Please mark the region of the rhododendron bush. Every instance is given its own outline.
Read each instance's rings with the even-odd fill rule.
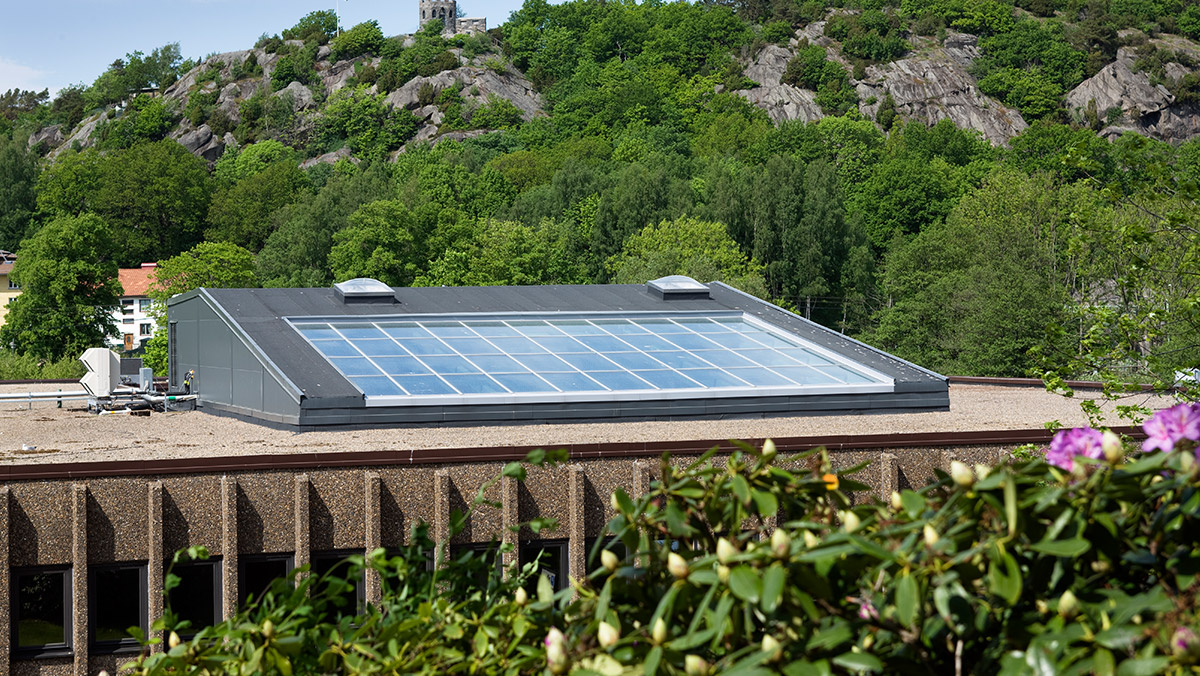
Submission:
[[[594,547],[590,572],[572,588],[554,592],[547,579],[527,579],[515,568],[503,575],[471,553],[427,567],[425,553],[435,546],[418,525],[410,546],[391,558],[379,551],[354,563],[380,572],[386,592],[380,605],[336,610],[338,581],[302,581],[295,591],[284,583],[235,617],[182,642],[169,614],[162,624],[169,646],[133,665],[137,673],[338,673],[817,674],[855,672],[945,674],[1150,674],[1189,669],[1200,660],[1196,599],[1200,557],[1200,480],[1195,453],[1200,431],[1196,409],[1189,404],[1159,412],[1147,422],[1145,443],[1126,443],[1109,433],[1086,429],[1061,431],[1044,457],[992,467],[955,464],[932,485],[875,500],[852,477],[859,468],[835,472],[823,450],[785,457],[769,443],[721,457],[714,451],[680,465],[664,457],[659,479],[645,496],[614,493],[610,537]],[[513,464],[504,471],[518,480],[538,468]]]

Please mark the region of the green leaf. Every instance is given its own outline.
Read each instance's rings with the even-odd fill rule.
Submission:
[[[538,602],[552,603],[554,594],[553,586],[547,577],[544,573],[539,575],[537,586]]]
[[[1010,605],[1015,605],[1021,596],[1022,586],[1022,577],[1016,560],[1005,551],[998,560],[993,558],[989,565],[988,578],[991,593],[1003,599]]]
[[[594,617],[598,622],[605,619],[610,605],[612,593],[612,578],[609,578],[605,583],[597,599]]]
[[[1071,538],[1073,539],[1041,541],[1030,546],[1035,551],[1060,557],[1072,558],[1080,556],[1090,550],[1091,546],[1089,542],[1081,538]]]
[[[695,529],[688,524],[687,516],[677,502],[671,502],[667,504],[666,513],[667,523],[669,532],[672,536],[679,537],[687,537],[695,533]]]
[[[752,498],[760,515],[765,518],[775,516],[778,511],[778,502],[775,496],[770,492],[759,490],[752,490]]]
[[[763,575],[761,607],[765,613],[773,613],[779,606],[782,600],[784,586],[786,582],[786,569],[778,562],[771,565]]]
[[[897,578],[896,583],[895,601],[897,610],[897,617],[902,624],[908,627],[913,627],[919,615],[919,591],[916,578],[907,571],[903,571]]]
[[[904,509],[910,518],[917,518],[924,511],[926,504],[925,498],[918,493],[909,489],[905,489],[901,494],[901,502]]]
[[[474,641],[474,650],[476,655],[480,657],[484,656],[487,651],[489,641],[487,636],[482,627],[475,632]]]
[[[613,495],[617,503],[618,511],[622,514],[627,516],[632,514],[634,510],[634,505],[632,501],[622,488],[616,488]]]
[[[745,478],[741,475],[736,475],[732,478],[731,485],[732,489],[736,497],[740,500],[743,505],[749,505],[751,500],[749,484]]]
[[[1170,663],[1170,658],[1166,657],[1146,657],[1126,660],[1121,662],[1117,670],[1117,676],[1154,676],[1163,672]]]
[[[1018,503],[1017,499],[1015,481],[1012,477],[1008,477],[1003,486],[1005,509],[1005,513],[1008,525],[1008,533],[1010,537],[1015,535],[1018,523]]]
[[[1101,645],[1114,650],[1125,650],[1133,647],[1144,634],[1143,630],[1136,626],[1126,625],[1112,627],[1096,634],[1095,641]]]
[[[832,676],[832,671],[827,660],[822,659],[815,662],[809,662],[806,658],[784,666],[782,670],[785,676]]]
[[[853,671],[862,672],[875,672],[880,671],[884,668],[882,662],[874,656],[866,653],[859,653],[847,652],[833,658],[832,660],[834,664]]]
[[[519,462],[510,462],[503,468],[502,475],[506,477],[514,478],[520,481],[524,481],[526,478],[526,470]]]
[[[845,642],[851,639],[853,633],[844,620],[830,627],[817,632],[811,636],[806,647],[806,651],[822,650],[832,648]]]
[[[739,565],[730,572],[729,585],[731,592],[740,599],[753,604],[758,603],[762,593],[762,582],[756,570],[748,566]]]
[[[662,658],[663,650],[661,646],[655,646],[648,653],[643,666],[643,673],[647,676],[653,676],[657,673],[657,669]]]

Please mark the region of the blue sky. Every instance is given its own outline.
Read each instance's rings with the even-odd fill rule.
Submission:
[[[55,91],[70,84],[89,84],[115,60],[136,49],[146,53],[167,43],[178,42],[185,58],[201,58],[209,54],[249,48],[263,32],[276,34],[312,10],[335,9],[335,0],[48,0],[39,3],[28,0],[4,0],[0,40],[0,92],[13,88]],[[386,36],[413,32],[417,26],[417,1],[340,0],[341,24],[345,28],[366,20],[377,20]],[[489,28],[502,24],[522,0],[459,0],[459,6],[469,16],[487,16]]]

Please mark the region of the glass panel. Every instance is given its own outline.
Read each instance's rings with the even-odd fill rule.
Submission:
[[[563,335],[560,331],[544,321],[536,320],[519,320],[517,321],[510,321],[509,325],[516,329],[521,334],[527,336],[552,336]]]
[[[708,362],[721,367],[752,367],[754,363],[734,352],[723,350],[704,350],[702,351],[697,351],[696,355]]]
[[[429,369],[420,363],[416,358],[410,357],[380,357],[375,360],[379,367],[386,373],[390,375],[417,375],[430,373]]]
[[[679,347],[657,336],[646,334],[634,334],[625,337],[625,341],[635,347],[643,351],[666,350],[675,350]]]
[[[601,355],[593,353],[563,354],[561,358],[567,361],[577,368],[584,371],[612,370],[616,368],[613,363]]]
[[[350,381],[361,390],[367,396],[403,395],[406,393],[387,377],[363,377],[351,377]]]
[[[340,338],[340,335],[326,324],[315,324],[313,325],[299,325],[296,327],[303,335],[311,340],[332,339]]]
[[[471,361],[477,365],[480,369],[487,373],[521,372],[525,372],[528,370],[515,360],[507,356],[495,355],[480,355],[471,357]]]
[[[378,368],[365,358],[358,357],[356,358],[334,358],[330,360],[341,372],[349,376],[376,375],[382,375]]]
[[[625,320],[612,320],[608,321],[600,321],[595,323],[602,325],[605,330],[615,335],[626,335],[647,333],[646,329],[631,323]]]
[[[380,326],[385,333],[394,338],[427,338],[431,336],[425,329],[416,324],[405,323],[403,324],[385,324]]]
[[[688,317],[686,318],[679,318],[674,321],[694,331],[705,333],[718,333],[731,331],[728,326],[713,321],[707,318],[700,318]]]
[[[517,337],[507,338],[499,337],[491,339],[493,343],[505,353],[510,355],[519,354],[542,353],[547,351],[539,346],[531,340],[521,337]]]
[[[409,339],[402,342],[403,346],[416,355],[446,355],[453,354],[453,350],[441,342],[435,339]]]
[[[432,322],[423,324],[429,331],[440,338],[474,336],[474,332],[460,322]]]
[[[328,357],[347,356],[358,356],[359,352],[347,341],[338,339],[339,340],[328,340],[314,341],[314,345],[318,351]]]
[[[858,372],[841,365],[822,365],[815,368],[826,374],[845,382],[854,384],[875,382],[873,380]]]
[[[17,581],[17,591],[19,606],[19,619],[16,630],[16,644],[18,648],[42,646],[56,644],[66,644],[64,592],[66,572],[54,572],[28,573],[19,575]]]
[[[242,603],[259,601],[275,580],[286,576],[291,568],[289,559],[254,559],[248,558],[243,560],[241,573],[239,579],[239,593]]]
[[[751,360],[759,364],[767,366],[795,366],[797,362],[778,352],[766,349],[757,349],[753,350],[738,350],[738,354]]]
[[[424,363],[436,373],[442,374],[457,373],[478,373],[479,369],[474,366],[465,358],[456,356],[431,356],[423,358]]]
[[[94,615],[89,618],[93,628],[94,639],[99,642],[132,639],[127,628],[141,626],[142,576],[139,568],[126,568],[124,569],[100,569],[95,571],[93,579]]]
[[[562,391],[603,391],[605,388],[581,373],[575,372],[568,373],[548,373],[542,374],[542,377]]]
[[[612,361],[627,369],[635,370],[638,369],[661,369],[665,366],[660,362],[643,353],[629,352],[624,353],[607,353],[606,356]]]
[[[594,371],[586,374],[606,387],[613,390],[642,390],[653,389],[652,386],[638,378],[632,374],[624,371]]]
[[[801,385],[819,385],[840,384],[837,380],[810,367],[798,366],[792,367],[779,367],[772,369],[776,372],[788,378]]]
[[[700,368],[710,366],[699,357],[692,353],[680,351],[673,352],[650,352],[649,355],[671,367],[679,369],[692,368]]]
[[[536,342],[551,352],[557,354],[569,353],[590,352],[589,348],[585,346],[580,342],[568,337],[562,336],[542,336],[536,338]]]
[[[630,345],[613,336],[581,336],[578,340],[593,350],[603,353],[622,351],[629,351],[633,349]]]
[[[659,389],[695,389],[700,387],[699,384],[674,371],[662,370],[657,371],[635,371],[635,375],[647,381]]]
[[[181,620],[190,622],[190,633],[193,634],[200,629],[213,624],[216,619],[216,577],[218,569],[216,562],[177,564],[170,571],[181,579],[179,585],[169,592],[167,600],[170,608]],[[189,632],[179,632],[185,637]]]
[[[325,619],[333,623],[337,622],[338,615],[355,615],[359,609],[361,574],[353,575],[348,561],[343,556],[326,554],[314,556],[311,573],[318,579],[313,588],[313,594],[327,594],[333,596],[335,608],[329,609]],[[349,589],[344,588],[335,596],[331,595],[328,577],[335,577],[349,583]]]
[[[382,331],[372,326],[364,326],[338,326],[342,334],[347,338],[352,340],[359,339],[379,339],[388,337]]]
[[[390,339],[384,339],[382,340],[357,340],[353,342],[354,346],[366,355],[371,357],[378,356],[384,356],[405,355],[409,353],[400,345]]]
[[[552,355],[546,354],[539,355],[523,355],[516,358],[531,370],[538,373],[560,371],[574,371],[572,367],[561,359]]]
[[[494,374],[493,377],[503,385],[511,392],[550,392],[557,391],[553,387],[536,376],[531,374]]]
[[[455,391],[448,385],[437,377],[431,376],[395,376],[396,382],[410,394],[419,395],[455,394]]]
[[[669,319],[640,319],[635,322],[656,334],[679,333],[689,332],[688,329]]]
[[[467,394],[490,393],[503,393],[507,391],[504,388],[486,375],[446,375],[445,380],[461,393]]]
[[[492,345],[482,338],[446,338],[445,342],[456,351],[461,354],[496,354],[500,352],[499,348]]]
[[[732,376],[717,369],[694,369],[690,370],[682,371],[683,374],[707,387],[745,387],[746,383]]]
[[[602,329],[582,320],[567,320],[554,322],[555,326],[565,333],[573,336],[596,335],[602,335],[605,333]]]
[[[759,348],[763,346],[742,333],[728,333],[706,334],[707,337],[721,345],[730,348]]]
[[[804,364],[815,365],[833,364],[833,361],[807,349],[799,348],[793,349],[785,349],[779,350],[780,353],[788,356]]]
[[[671,334],[669,339],[678,346],[685,349],[700,350],[711,350],[721,346],[702,335],[691,333],[684,333],[682,334]]]
[[[467,324],[477,333],[482,336],[489,337],[504,337],[519,336],[518,332],[514,329],[500,322],[471,322]]]
[[[782,376],[764,368],[730,368],[729,373],[755,386],[788,386],[794,384]]]

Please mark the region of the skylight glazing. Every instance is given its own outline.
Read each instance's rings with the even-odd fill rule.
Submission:
[[[652,399],[793,394],[824,392],[892,391],[892,379],[740,313],[693,315],[592,315],[548,318],[525,317],[388,319],[292,319],[292,324],[324,357],[365,395],[368,405],[439,403],[467,400],[476,403],[619,398]]]

